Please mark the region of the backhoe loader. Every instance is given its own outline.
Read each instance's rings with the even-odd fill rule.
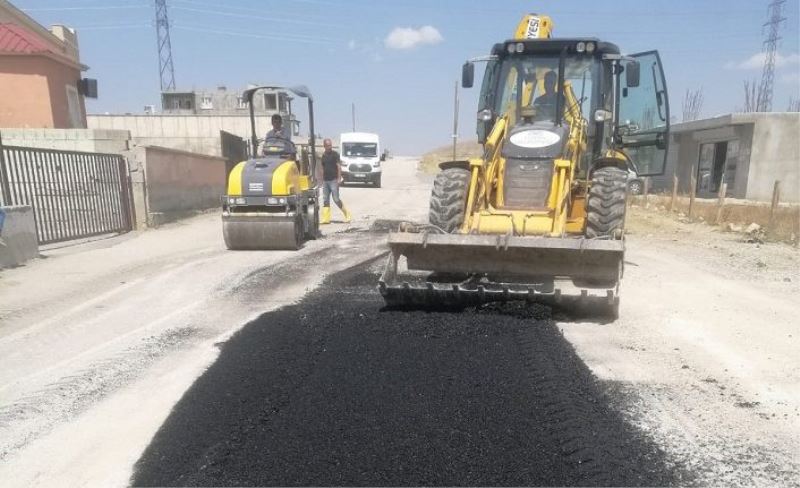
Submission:
[[[520,22],[512,39],[494,45],[489,56],[469,60],[462,68],[462,87],[473,86],[475,62],[486,62],[479,98],[477,134],[484,150],[481,158],[441,163],[430,197],[429,224],[421,225],[406,224],[388,236],[390,254],[378,286],[389,306],[463,305],[519,299],[564,302],[575,299],[599,306],[615,318],[618,314],[620,281],[624,265],[624,232],[628,167],[632,164],[639,176],[663,174],[666,160],[670,116],[665,79],[657,51],[622,56],[617,45],[592,38],[551,38],[553,22],[547,15],[528,14]]]

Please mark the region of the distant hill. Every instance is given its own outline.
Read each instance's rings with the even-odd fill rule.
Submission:
[[[438,164],[442,162],[453,160],[453,144],[440,147],[428,152],[423,155],[420,164],[420,169],[427,173],[434,173],[438,172]],[[476,141],[466,141],[457,143],[456,155],[456,159],[459,160],[475,157],[479,157],[483,151],[483,147]]]

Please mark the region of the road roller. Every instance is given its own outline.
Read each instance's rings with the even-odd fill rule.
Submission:
[[[253,157],[234,166],[228,176],[227,193],[223,197],[222,223],[224,240],[229,250],[298,250],[306,240],[315,239],[319,234],[319,206],[316,189],[315,174],[317,164],[313,108],[313,97],[305,86],[284,87],[278,86],[258,86],[246,90],[242,95],[249,107],[252,136],[251,140]],[[307,100],[309,116],[309,137],[308,148],[298,157],[298,149],[294,143],[286,138],[269,137],[264,140],[262,150],[258,152],[259,140],[257,135],[253,99],[257,91],[277,89],[287,90]]]

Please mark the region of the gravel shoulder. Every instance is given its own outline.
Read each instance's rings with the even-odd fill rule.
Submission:
[[[770,485],[796,485],[800,474],[800,336],[797,318],[800,311],[800,256],[797,250],[785,244],[754,244],[743,242],[740,235],[721,232],[707,225],[684,223],[660,212],[634,207],[629,211],[625,277],[622,286],[621,318],[613,324],[602,325],[563,318],[559,325],[593,373],[632,401],[619,407],[627,412],[629,420],[651,434],[675,460],[697,472],[699,484],[735,486]]]

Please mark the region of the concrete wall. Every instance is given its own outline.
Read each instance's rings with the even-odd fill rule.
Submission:
[[[223,158],[152,146],[139,146],[130,151],[128,155],[131,172],[137,227],[156,226],[162,223],[174,220],[197,211],[219,207],[225,190],[225,162]]]
[[[0,208],[0,218],[2,222],[0,230],[0,268],[17,266],[38,256],[38,244],[33,211],[30,206],[5,206]]]
[[[0,128],[0,136],[4,145],[76,151],[108,153],[117,154],[128,150],[130,146],[130,133],[126,131],[98,130],[84,129],[28,129]]]
[[[657,191],[669,191],[672,187],[672,175],[676,174],[679,179],[679,193],[689,194],[692,167],[697,171],[701,144],[737,140],[739,145],[733,184],[727,188],[727,197],[763,201],[770,201],[775,180],[780,180],[782,185],[781,201],[796,203],[800,201],[800,113],[749,113],[728,115],[715,118],[676,124],[673,129],[668,162],[664,176],[652,178],[652,190]],[[730,175],[726,174],[725,181],[731,181]]]
[[[148,145],[171,148],[194,153],[221,156],[220,129],[249,140],[250,136],[250,124],[248,115],[182,115],[162,114],[160,115],[89,115],[87,119],[89,128],[93,129],[130,131],[133,146]],[[271,127],[269,116],[258,116],[256,120],[258,137],[263,137]]]
[[[764,114],[770,116],[758,117],[755,122],[752,149],[748,175],[746,198],[754,200],[771,201],[775,180],[781,180],[781,201],[790,202],[800,202],[800,113],[784,113],[782,114]]]
[[[673,173],[679,177],[679,193],[689,193],[691,173],[693,168],[697,172],[700,154],[700,148],[702,144],[734,140],[739,140],[736,172],[733,178],[733,185],[727,189],[727,196],[734,198],[746,198],[748,168],[750,159],[750,146],[752,138],[752,125],[748,124],[741,125],[729,125],[724,127],[674,133],[671,141],[667,167],[663,176],[652,179],[652,188],[657,191],[664,190],[671,190]]]

